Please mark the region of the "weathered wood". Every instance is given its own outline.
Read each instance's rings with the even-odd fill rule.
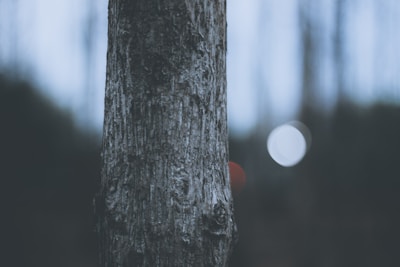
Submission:
[[[226,97],[226,0],[171,0],[167,1],[149,0],[109,0],[109,19],[104,129],[103,136],[103,163],[101,187],[96,203],[100,249],[100,262],[103,267],[164,266],[226,266],[232,248],[235,231],[232,200],[229,186],[228,167]]]

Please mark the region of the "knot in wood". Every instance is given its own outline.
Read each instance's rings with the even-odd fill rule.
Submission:
[[[217,225],[222,226],[226,224],[227,220],[227,212],[224,205],[223,205],[222,201],[218,201],[218,203],[214,205],[213,212],[213,216],[214,220]]]
[[[206,223],[207,227],[206,231],[211,234],[216,236],[225,235],[227,234],[228,220],[228,212],[226,207],[222,201],[218,201],[213,207],[211,214],[206,219]]]

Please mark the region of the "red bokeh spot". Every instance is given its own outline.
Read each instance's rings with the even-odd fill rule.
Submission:
[[[231,188],[233,195],[237,195],[241,192],[245,185],[246,181],[246,176],[244,171],[242,167],[238,164],[234,162],[230,161],[229,162],[230,182]]]

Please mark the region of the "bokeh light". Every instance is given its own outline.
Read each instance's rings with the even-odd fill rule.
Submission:
[[[230,161],[229,162],[230,184],[233,195],[236,196],[242,191],[246,183],[246,175],[242,167],[237,163]]]
[[[284,124],[273,129],[269,135],[267,141],[267,149],[272,159],[282,166],[286,167],[290,167],[296,165],[302,160],[310,146],[311,142],[311,135],[307,127],[303,123],[296,121]]]

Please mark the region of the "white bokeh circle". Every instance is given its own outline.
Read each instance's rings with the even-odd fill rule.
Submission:
[[[302,160],[306,153],[309,146],[308,137],[305,136],[299,128],[294,125],[297,125],[293,123],[289,123],[279,126],[272,130],[268,137],[267,142],[267,149],[272,159],[282,166],[286,167],[290,167],[296,165]]]

